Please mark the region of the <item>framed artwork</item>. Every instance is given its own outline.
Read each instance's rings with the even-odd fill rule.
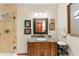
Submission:
[[[49,30],[55,30],[55,19],[50,19],[49,28]]]
[[[48,34],[48,18],[34,18],[33,21],[34,25],[33,23],[33,33],[36,34]]]
[[[55,23],[55,19],[50,19],[51,24],[52,23]]]
[[[24,28],[24,34],[31,34],[31,28]]]
[[[49,26],[49,30],[55,30],[55,23],[50,23]]]
[[[31,27],[31,20],[25,20],[24,24],[26,28],[27,27]]]
[[[67,6],[68,10],[68,34],[76,36],[79,36],[79,3],[71,3]]]

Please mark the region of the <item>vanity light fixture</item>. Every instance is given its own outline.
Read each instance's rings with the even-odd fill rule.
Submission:
[[[35,18],[48,18],[48,16],[46,12],[35,12],[34,15]]]

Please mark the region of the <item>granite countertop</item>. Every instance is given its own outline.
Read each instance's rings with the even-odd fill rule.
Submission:
[[[57,42],[59,40],[55,39],[51,39],[53,38],[43,41],[35,40],[31,38],[30,39],[29,37],[28,42]]]

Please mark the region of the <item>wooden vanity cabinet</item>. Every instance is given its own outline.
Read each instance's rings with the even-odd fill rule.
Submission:
[[[28,55],[31,56],[56,56],[57,54],[57,43],[55,42],[28,42]]]
[[[50,47],[51,51],[50,49],[50,55],[52,56],[56,56],[57,54],[57,43],[56,42],[52,42],[50,43]]]

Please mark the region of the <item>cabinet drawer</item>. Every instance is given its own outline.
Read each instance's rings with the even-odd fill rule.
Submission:
[[[42,47],[42,43],[40,42],[35,42],[35,47]]]
[[[28,47],[30,48],[34,47],[35,43],[33,42],[28,42]]]
[[[50,43],[49,45],[49,42],[43,42],[42,45],[44,47],[49,47]]]

